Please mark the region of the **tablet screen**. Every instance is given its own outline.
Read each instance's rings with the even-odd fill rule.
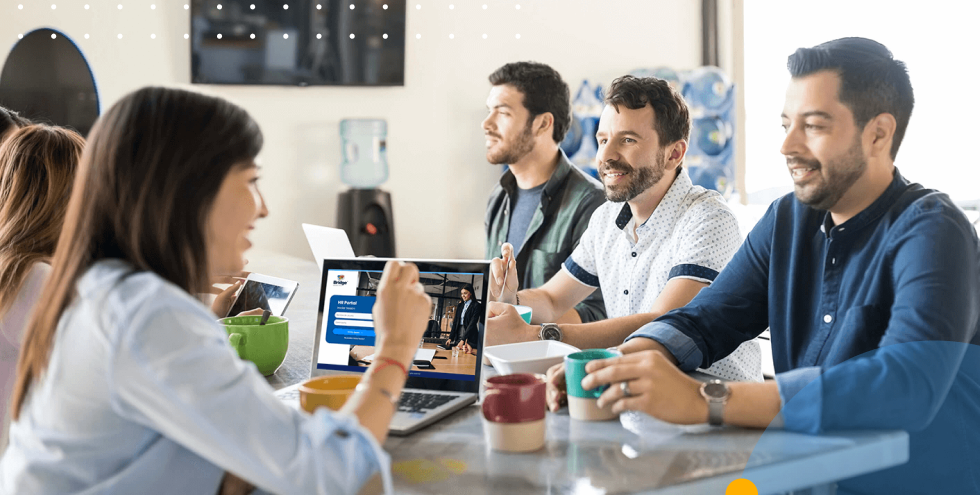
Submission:
[[[230,316],[237,315],[242,312],[254,309],[265,309],[271,311],[273,315],[282,316],[285,310],[291,293],[293,289],[291,288],[253,280],[247,280],[237,299],[229,312]]]

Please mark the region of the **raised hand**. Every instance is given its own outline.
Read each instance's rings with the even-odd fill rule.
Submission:
[[[516,304],[516,295],[519,285],[518,275],[516,267],[516,261],[514,257],[513,246],[509,243],[503,243],[501,250],[501,257],[491,260],[490,275],[490,291],[489,296],[490,300],[512,304]]]
[[[387,261],[378,286],[377,297],[373,310],[377,348],[382,352],[389,349],[400,356],[396,359],[408,361],[418,349],[418,342],[422,339],[429,317],[431,301],[419,280],[419,270],[414,264],[397,261]]]

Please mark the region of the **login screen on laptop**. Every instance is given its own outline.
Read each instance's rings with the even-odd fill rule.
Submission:
[[[470,381],[476,380],[476,368],[481,359],[482,349],[477,349],[475,355],[460,352],[454,357],[452,350],[442,348],[450,338],[454,326],[461,326],[464,320],[472,325],[475,318],[479,336],[478,341],[482,343],[486,303],[485,262],[420,262],[420,280],[432,301],[423,343],[417,352],[410,373],[411,378],[431,378]],[[325,260],[323,273],[317,346],[316,351],[317,369],[363,373],[374,360],[375,332],[372,312],[384,262],[378,259],[357,259],[353,260]],[[464,289],[473,292],[469,304],[464,303],[460,295]],[[473,310],[475,315],[465,315]]]

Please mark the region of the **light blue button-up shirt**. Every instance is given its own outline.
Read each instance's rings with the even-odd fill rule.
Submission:
[[[74,493],[215,494],[224,472],[229,470],[265,490],[277,493],[356,493],[374,472],[381,472],[386,490],[391,492],[390,459],[355,417],[346,417],[320,409],[313,417],[292,409],[275,398],[269,385],[252,364],[239,359],[210,311],[192,296],[152,273],[138,273],[122,278],[129,268],[119,260],[96,263],[77,284],[79,294],[60,319],[47,371],[34,384],[16,422],[12,423],[8,450],[0,462],[0,493]]]

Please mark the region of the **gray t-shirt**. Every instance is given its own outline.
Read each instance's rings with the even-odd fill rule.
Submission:
[[[544,183],[536,187],[529,189],[516,188],[512,201],[512,211],[510,219],[510,225],[508,231],[507,242],[513,245],[515,253],[519,252],[524,242],[527,231],[535,212],[539,208],[544,187]]]

